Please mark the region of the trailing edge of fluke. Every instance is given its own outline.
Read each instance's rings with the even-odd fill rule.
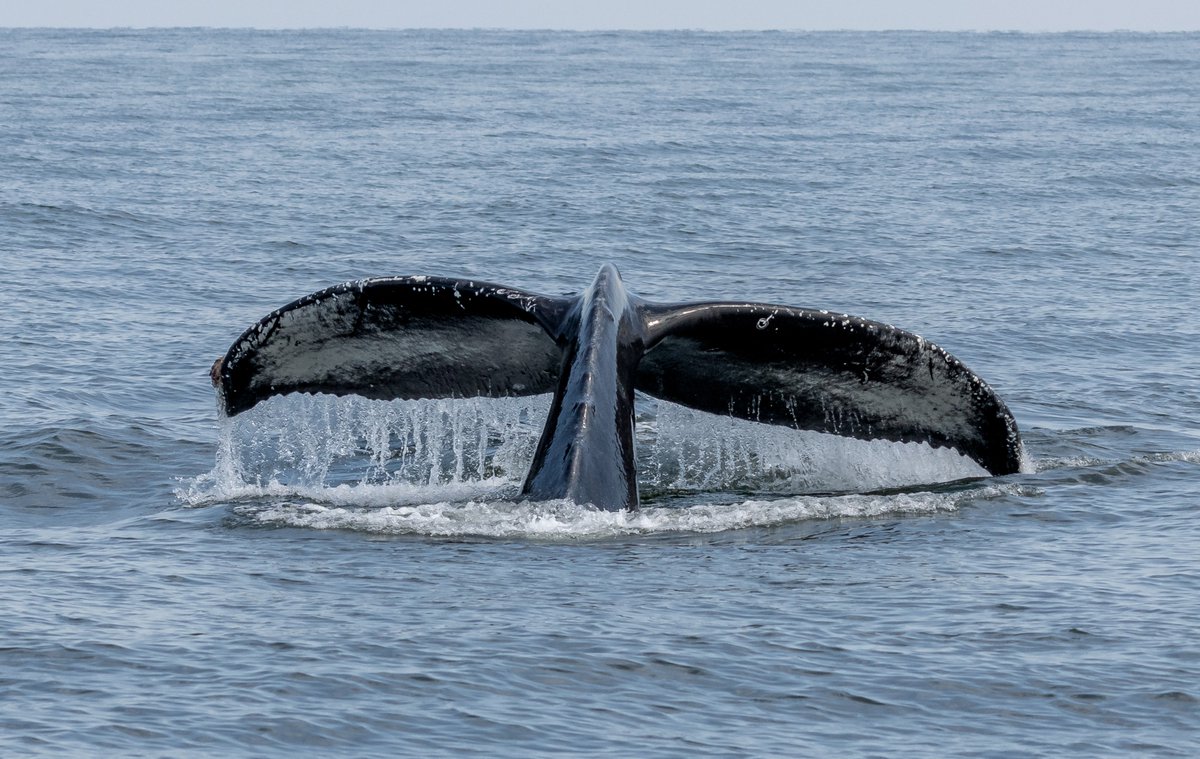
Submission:
[[[741,302],[662,304],[645,301],[627,292],[615,267],[604,265],[589,288],[574,296],[547,296],[471,280],[419,276],[373,278],[336,285],[283,306],[249,328],[211,368],[225,413],[235,416],[270,396],[296,392],[363,396],[375,399],[520,396],[554,392],[551,408],[522,490],[532,500],[565,498],[611,511],[638,508],[633,431],[635,390],[693,408],[759,422],[864,439],[915,442],[956,449],[995,476],[1019,471],[1021,446],[1015,419],[988,385],[947,352],[912,333],[861,318],[823,311]]]

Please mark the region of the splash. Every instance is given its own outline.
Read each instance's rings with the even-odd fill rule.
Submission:
[[[239,416],[221,419],[214,470],[191,481],[177,493],[188,506],[235,501],[237,513],[255,522],[404,534],[510,536],[519,535],[595,536],[671,530],[709,532],[804,519],[895,512],[929,512],[953,508],[961,497],[942,494],[857,495],[865,492],[987,476],[981,467],[953,451],[922,445],[856,440],[721,417],[639,395],[636,425],[641,512],[615,514],[564,502],[530,503],[518,495],[549,409],[550,395],[525,398],[373,401],[357,397],[293,395],[272,399]]]
[[[529,464],[549,405],[549,396],[502,399],[467,399],[372,401],[356,396],[294,395],[269,400],[234,418],[221,418],[216,463],[212,472],[193,481],[182,497],[189,502],[323,491],[348,486],[375,486],[389,497],[426,498],[434,494],[442,498],[485,492],[521,480]]]
[[[980,465],[950,449],[934,448],[926,444],[860,440],[718,416],[663,401],[645,397],[638,420],[639,467],[640,483],[644,489],[687,490],[746,490],[769,493],[815,493],[835,491],[866,491],[952,481],[989,475]]]
[[[769,527],[811,519],[868,518],[889,515],[915,515],[954,511],[965,503],[1019,493],[1017,486],[990,486],[953,492],[920,492],[885,495],[857,494],[740,500],[719,504],[699,504],[684,508],[653,506],[634,512],[608,512],[564,501],[532,502],[492,501],[445,502],[367,507],[294,500],[265,504],[240,504],[234,512],[249,524],[358,531],[379,534],[512,539],[583,540],[667,533],[712,533],[757,527]]]

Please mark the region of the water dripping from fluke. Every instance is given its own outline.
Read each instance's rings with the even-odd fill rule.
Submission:
[[[529,501],[519,494],[550,402],[548,395],[519,398],[374,401],[359,397],[297,394],[271,399],[238,416],[221,418],[214,469],[185,483],[176,493],[187,506],[231,504],[240,521],[263,525],[437,536],[585,538],[664,532],[713,532],[809,519],[940,512],[991,493],[985,486],[949,490],[923,486],[988,476],[977,463],[952,451],[926,445],[857,440],[722,417],[645,396],[637,397],[636,443],[642,510],[633,512],[608,512],[563,500]]]

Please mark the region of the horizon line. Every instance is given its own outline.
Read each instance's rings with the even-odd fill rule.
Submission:
[[[609,33],[660,33],[664,32],[723,33],[942,33],[965,34],[1022,34],[1039,35],[1072,34],[1188,34],[1200,32],[1200,29],[1081,28],[1057,29],[876,27],[866,28],[844,27],[812,28],[754,27],[557,27],[481,26],[366,26],[345,25],[339,26],[266,26],[244,25],[145,25],[123,24],[103,26],[45,25],[20,25],[12,26],[0,24],[0,29],[8,31],[23,30],[102,31],[167,31],[190,30],[235,31],[327,31],[516,32]]]

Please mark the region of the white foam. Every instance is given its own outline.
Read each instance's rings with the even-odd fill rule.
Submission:
[[[1005,492],[999,485],[950,493],[920,492],[882,495],[802,496],[769,500],[754,499],[722,504],[704,504],[683,508],[648,507],[636,512],[607,512],[563,501],[531,502],[495,501],[442,502],[408,505],[390,505],[371,508],[336,506],[308,501],[285,501],[267,505],[245,504],[234,508],[240,516],[261,525],[350,530],[382,534],[452,537],[524,538],[562,540],[590,539],[661,533],[712,533],[815,519],[875,517],[890,514],[926,514],[956,510],[964,502],[1001,495]]]
[[[1200,462],[1200,450],[1192,450],[1190,451],[1166,452],[1146,454],[1143,458],[1148,461],[1154,463],[1159,463],[1182,462],[1195,464]]]

